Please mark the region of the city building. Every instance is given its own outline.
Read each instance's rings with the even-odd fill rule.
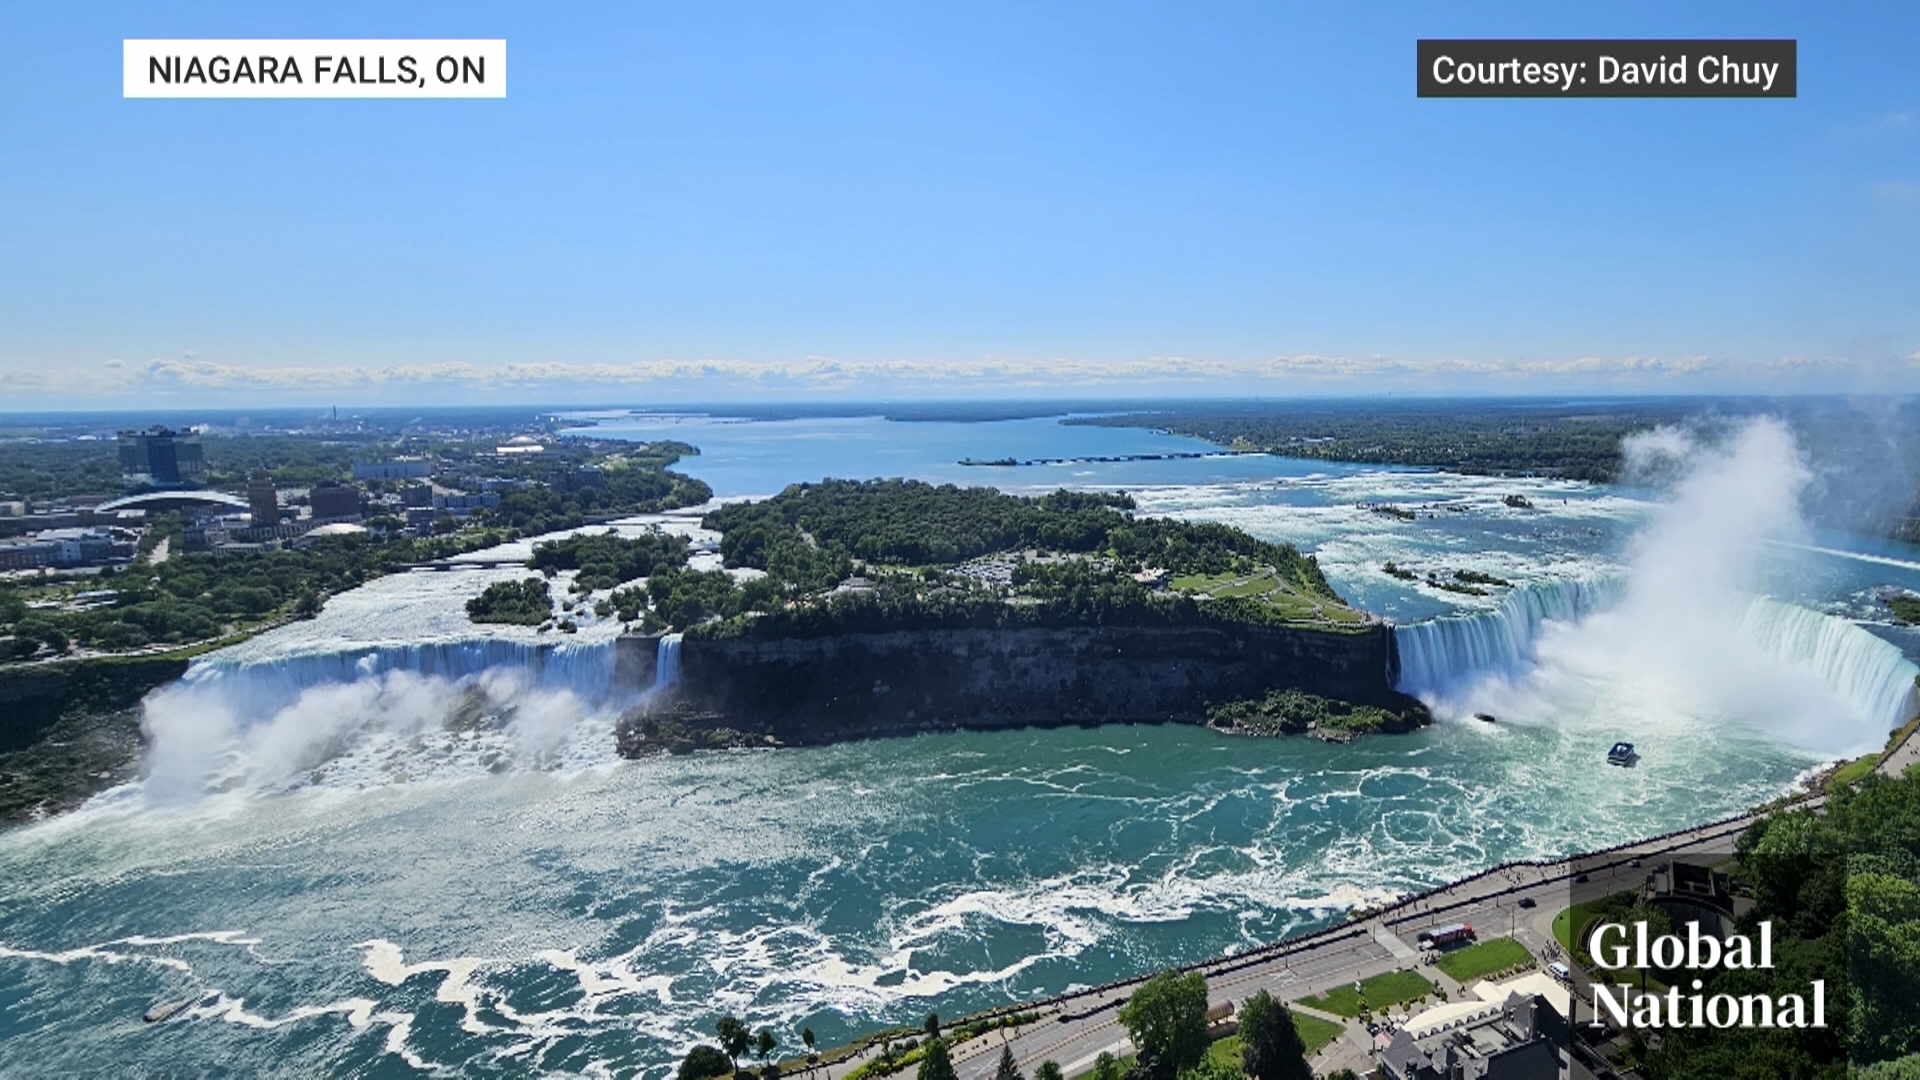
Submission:
[[[40,567],[74,567],[106,564],[117,559],[132,559],[137,545],[130,533],[97,528],[45,529],[28,539],[0,542],[0,570],[30,569]]]
[[[358,518],[361,514],[361,493],[356,486],[332,483],[321,483],[310,489],[309,498],[312,518],[316,521],[335,521],[350,518]]]
[[[477,510],[498,508],[500,497],[497,492],[480,492],[478,493],[433,493],[430,506],[435,510],[447,513],[456,518],[465,517]]]
[[[558,491],[572,491],[605,487],[605,474],[600,468],[590,467],[568,467],[554,470],[549,476],[549,488]]]
[[[128,480],[164,486],[198,483],[205,475],[204,451],[198,434],[190,431],[177,431],[157,425],[145,431],[126,430],[118,434],[119,459],[122,471]]]
[[[1738,917],[1753,906],[1751,899],[1735,896],[1729,875],[1706,866],[1675,859],[1655,867],[1648,875],[1641,892],[1646,904],[1665,913],[1676,932],[1691,922],[1699,924],[1701,931],[1723,938],[1734,932]]]
[[[35,540],[0,541],[0,570],[22,570],[50,566],[53,560],[54,545]]]
[[[521,435],[509,439],[505,445],[497,446],[494,451],[497,456],[506,457],[528,454],[538,454],[547,449],[531,436]]]
[[[249,477],[247,492],[251,523],[255,528],[268,528],[279,525],[280,515],[277,494],[272,478],[267,472],[255,470]]]
[[[433,464],[429,461],[417,459],[398,459],[390,461],[353,462],[353,479],[357,482],[380,482],[426,478],[433,474]]]
[[[1500,984],[1481,982],[1471,990],[1478,997],[1427,1009],[1376,1043],[1380,1074],[1390,1080],[1562,1080],[1569,1075],[1570,1063],[1564,1050],[1572,1033],[1561,1010],[1571,1003],[1566,990],[1538,972]]]

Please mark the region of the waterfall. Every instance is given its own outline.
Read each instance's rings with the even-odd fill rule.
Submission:
[[[182,681],[218,691],[246,715],[267,715],[298,698],[303,691],[330,684],[345,684],[398,671],[457,683],[499,667],[523,672],[535,688],[570,691],[585,702],[602,701],[611,690],[615,650],[612,638],[548,643],[486,637],[242,657],[214,654],[195,661]]]
[[[612,753],[610,712],[617,639],[611,634],[548,640],[517,634],[444,638],[350,646],[344,641],[252,642],[250,648],[226,650],[196,660],[183,679],[150,695],[143,703],[142,729],[149,739],[144,786],[151,797],[173,799],[242,787],[260,791],[315,784],[356,788],[435,776],[471,776],[517,767],[569,767],[596,764]]]
[[[1623,580],[1613,577],[1590,579],[1563,579],[1536,583],[1514,589],[1494,608],[1469,614],[1441,617],[1396,627],[1394,635],[1399,661],[1397,689],[1415,696],[1434,695],[1462,679],[1484,673],[1514,671],[1532,659],[1534,643],[1543,624],[1549,621],[1575,622],[1618,601],[1624,590]]]
[[[655,679],[651,693],[657,695],[671,687],[679,681],[680,671],[680,654],[682,635],[676,632],[663,635],[659,640],[657,646]]]
[[[1547,622],[1578,623],[1625,600],[1625,581],[1617,577],[1586,581],[1564,580],[1517,588],[1495,608],[1470,614],[1440,617],[1394,628],[1399,664],[1396,688],[1429,701],[1485,674],[1517,674],[1534,660],[1537,638]],[[1899,648],[1849,621],[1762,596],[1741,599],[1726,630],[1782,665],[1804,665],[1858,716],[1888,729],[1906,722],[1920,707],[1920,667],[1906,659]]]
[[[1906,658],[1898,647],[1844,619],[1823,614],[1765,597],[1755,597],[1747,606],[1741,620],[1740,632],[1782,661],[1807,664],[1860,714],[1890,729],[1911,720],[1920,704],[1915,680],[1920,677],[1920,668]]]

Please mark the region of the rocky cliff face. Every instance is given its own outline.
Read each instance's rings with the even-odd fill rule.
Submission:
[[[907,631],[812,638],[688,640],[682,645],[680,680],[664,707],[707,728],[728,727],[795,743],[956,727],[981,728],[1111,722],[1204,722],[1207,704],[1261,695],[1271,689],[1292,687],[1333,698],[1425,715],[1417,703],[1391,690],[1392,635],[1384,625],[1347,633],[1249,626],[1199,625],[1186,627]]]

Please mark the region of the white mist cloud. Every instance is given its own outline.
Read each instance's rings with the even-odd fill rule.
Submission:
[[[271,686],[251,684],[245,670],[209,679],[188,679],[161,689],[144,701],[142,727],[149,743],[145,765],[146,796],[158,802],[185,802],[217,789],[273,790],[307,782],[317,770],[338,772],[351,787],[431,774],[474,775],[511,763],[530,768],[546,767],[583,721],[600,712],[569,689],[538,686],[524,669],[501,665],[460,681],[398,670],[309,687],[276,699]]]
[[[1813,477],[1787,424],[1777,418],[1761,417],[1740,424],[1723,443],[1703,447],[1694,433],[1666,427],[1624,440],[1622,449],[1629,478],[1665,476],[1671,484],[1671,498],[1635,538],[1631,555],[1629,605],[1641,605],[1657,612],[1664,623],[1683,619],[1695,629],[1724,628],[1727,615],[1741,610],[1759,584],[1760,562],[1777,551],[1776,544],[1802,540],[1806,526],[1800,515],[1800,498]]]
[[[1912,682],[1912,672],[1886,644],[1843,622],[1760,598],[1766,565],[1806,535],[1800,500],[1813,477],[1790,427],[1780,419],[1764,417],[1740,422],[1707,439],[1698,429],[1662,428],[1631,438],[1622,446],[1628,478],[1663,489],[1664,499],[1630,544],[1621,602],[1576,624],[1548,623],[1535,644],[1533,666],[1519,675],[1492,674],[1440,699],[1443,711],[1461,714],[1478,710],[1569,723],[1579,718],[1602,729],[1595,737],[1708,737],[1743,730],[1818,754],[1840,756],[1879,745],[1888,725],[1881,700]],[[1884,684],[1844,685],[1869,674],[1875,663],[1886,669]]]

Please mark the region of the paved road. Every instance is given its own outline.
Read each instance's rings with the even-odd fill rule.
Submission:
[[[1203,964],[1213,1004],[1238,1003],[1262,988],[1287,1001],[1314,994],[1386,971],[1415,967],[1453,993],[1460,987],[1435,969],[1420,967],[1410,939],[1424,926],[1466,920],[1490,935],[1512,935],[1540,955],[1551,941],[1550,919],[1565,904],[1572,874],[1569,862],[1541,867],[1516,867],[1460,883],[1427,898],[1399,905],[1363,922],[1345,924],[1283,949],[1235,958],[1226,957]],[[1070,1075],[1088,1067],[1102,1050],[1124,1055],[1132,1048],[1117,1020],[1117,1010],[1141,979],[1102,992],[1033,1005],[1044,1018],[1013,1033],[996,1033],[956,1047],[955,1066],[962,1080],[991,1077],[1003,1043],[1010,1043],[1022,1070],[1029,1075],[1042,1060],[1055,1060]],[[1630,866],[1629,861],[1654,855],[1722,849],[1754,819],[1743,818],[1619,850],[1591,873],[1601,887],[1617,877],[1621,888],[1639,884],[1645,871]],[[1364,1052],[1364,1030],[1356,1027],[1324,1053],[1316,1066],[1333,1069]],[[825,1070],[835,1080],[871,1058],[868,1053]],[[1522,897],[1533,899],[1534,909],[1520,907]]]
[[[1547,865],[1507,867],[1452,885],[1432,895],[1396,905],[1363,922],[1345,924],[1283,948],[1207,962],[1198,968],[1207,976],[1211,1004],[1238,1003],[1262,988],[1289,1001],[1395,969],[1416,968],[1453,994],[1460,987],[1434,968],[1420,966],[1411,941],[1421,928],[1464,920],[1488,936],[1513,936],[1540,957],[1552,947],[1551,920],[1566,904],[1575,871],[1570,860]],[[1115,1014],[1143,977],[1101,992],[1051,1000],[1027,1007],[1042,1013],[1043,1018],[1012,1033],[996,1033],[956,1047],[954,1058],[960,1080],[980,1080],[992,1076],[1003,1044],[1010,1044],[1023,1073],[1030,1076],[1041,1060],[1055,1060],[1069,1076],[1088,1067],[1102,1050],[1122,1055],[1133,1049]],[[1595,887],[1611,892],[1640,885],[1646,872],[1631,863],[1656,856],[1724,851],[1759,815],[1751,815],[1620,848],[1601,857],[1581,856],[1581,867]],[[1370,1067],[1366,1030],[1354,1024],[1314,1061],[1321,1072],[1349,1064],[1363,1074]],[[1909,738],[1884,759],[1877,771],[1896,775],[1920,760],[1920,739]],[[834,1080],[871,1058],[867,1053],[824,1071]],[[1804,808],[1822,805],[1823,795],[1803,800]],[[1520,906],[1523,898],[1533,900],[1532,908]]]

